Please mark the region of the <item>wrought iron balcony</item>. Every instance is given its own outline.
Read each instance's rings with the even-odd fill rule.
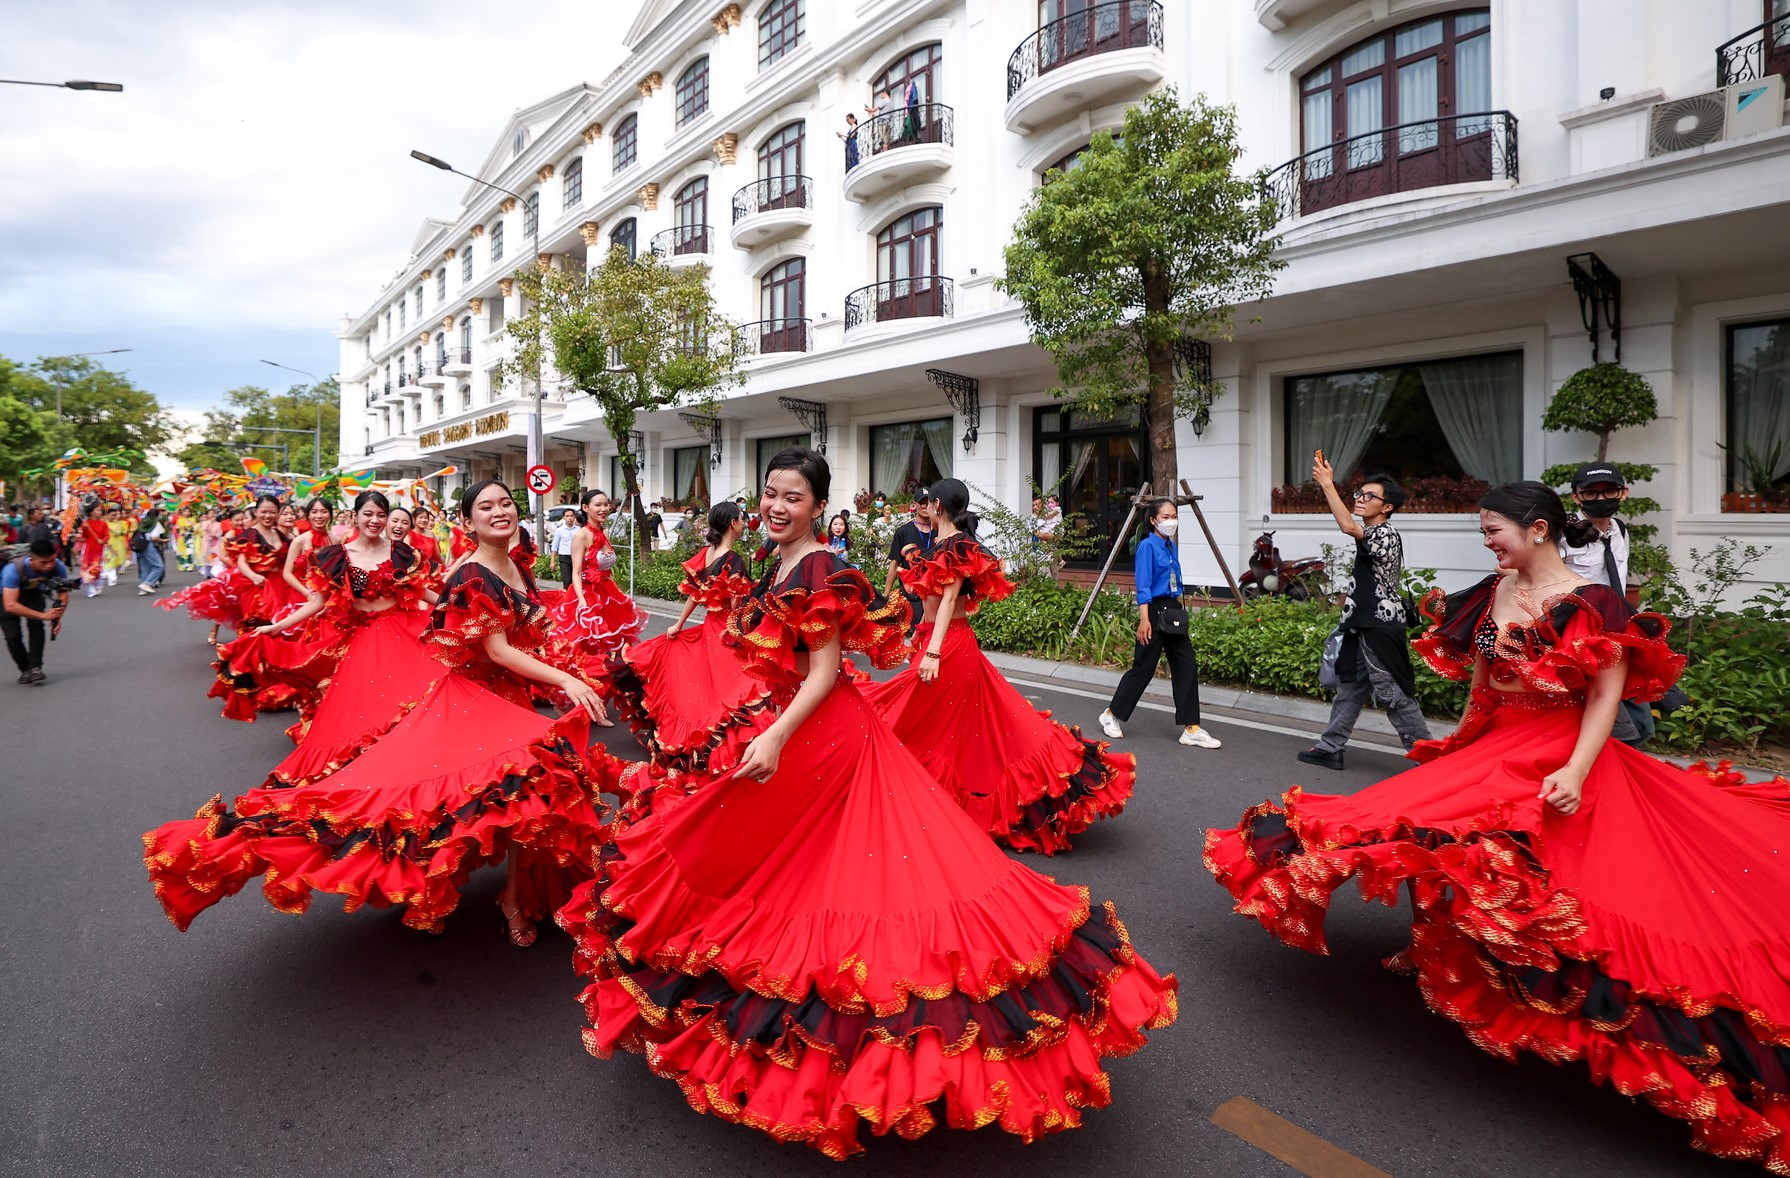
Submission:
[[[925,144],[953,145],[953,111],[951,107],[938,103],[922,103],[898,108],[864,121],[856,130],[856,155],[850,159],[849,171],[886,152],[904,147]]]
[[[789,209],[808,209],[813,207],[813,183],[809,177],[792,175],[767,178],[745,186],[735,193],[731,202],[733,222],[737,223],[746,217],[761,212]]]
[[[1758,80],[1770,74],[1790,75],[1790,12],[1746,31],[1724,43],[1716,51],[1716,84],[1720,88],[1735,83]]]
[[[398,387],[401,388],[408,386],[411,382],[411,377],[409,373],[405,371],[400,371],[397,382]]]
[[[393,388],[392,382],[388,380],[383,385],[383,395],[390,395]]]
[[[736,352],[741,355],[758,355],[774,353],[806,353],[811,347],[810,321],[804,317],[763,320],[739,325],[736,337]]]
[[[1028,82],[1067,63],[1100,54],[1128,49],[1164,48],[1163,6],[1155,0],[1119,0],[1095,5],[1047,23],[1018,46],[1008,60],[1006,97],[1010,101]]]
[[[1267,179],[1267,193],[1276,203],[1280,219],[1285,220],[1376,197],[1434,187],[1498,179],[1514,182],[1518,179],[1517,119],[1506,110],[1437,117],[1356,135],[1306,153],[1274,170]]]
[[[950,278],[932,275],[889,280],[864,286],[846,296],[844,329],[849,330],[867,323],[926,317],[951,317],[953,313],[953,284]]]
[[[712,229],[706,225],[680,225],[656,234],[650,240],[652,252],[661,258],[712,253]]]

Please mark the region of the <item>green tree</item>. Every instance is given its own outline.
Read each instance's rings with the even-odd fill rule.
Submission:
[[[239,435],[237,415],[227,410],[215,409],[205,412],[205,421],[196,439],[189,434],[189,442],[175,453],[175,458],[191,471],[206,468],[234,472],[239,469],[239,458],[243,452],[234,445]]]
[[[506,324],[515,346],[512,358],[500,366],[500,379],[532,380],[551,367],[575,389],[594,398],[618,450],[628,492],[634,503],[636,535],[644,550],[648,539],[631,438],[640,413],[674,407],[704,405],[741,378],[734,326],[717,310],[705,267],[673,268],[650,254],[631,261],[624,250],[614,248],[596,268],[586,271],[532,267],[519,276],[525,312]]]
[[[41,468],[49,462],[55,454],[51,437],[50,423],[34,408],[13,396],[0,392],[0,479],[8,484],[8,498],[16,498],[30,484],[30,491],[43,493],[49,485],[47,480],[27,480],[22,472],[27,469]]]
[[[1642,376],[1612,362],[1603,362],[1578,370],[1563,383],[1543,413],[1543,429],[1552,432],[1583,432],[1597,437],[1594,461],[1607,462],[1612,434],[1621,429],[1643,426],[1658,418],[1657,397],[1650,383]],[[1650,579],[1671,572],[1670,556],[1665,547],[1652,543],[1658,525],[1635,523],[1631,525],[1630,571]],[[1650,480],[1657,474],[1657,467],[1651,464],[1615,462],[1629,486]],[[1553,465],[1542,472],[1542,481],[1555,488],[1567,487],[1580,462]],[[1631,493],[1622,514],[1631,519],[1661,510],[1655,499]]]
[[[0,471],[38,466],[69,449],[79,447],[92,452],[131,452],[131,472],[143,480],[154,478],[154,469],[147,459],[147,452],[163,448],[177,436],[177,423],[152,393],[139,388],[122,374],[100,367],[88,358],[46,356],[25,367],[0,357],[0,396],[13,399],[38,417],[46,444],[29,454],[0,447]],[[35,436],[38,431],[27,431],[19,437]]]
[[[1142,402],[1152,450],[1151,481],[1157,489],[1173,488],[1178,477],[1173,425],[1178,414],[1208,406],[1216,391],[1177,363],[1177,347],[1189,339],[1229,336],[1235,306],[1270,294],[1274,273],[1286,264],[1273,255],[1277,212],[1266,192],[1266,172],[1241,176],[1235,110],[1196,97],[1184,105],[1171,87],[1129,109],[1120,134],[1098,133],[1068,172],[1052,172],[1021,214],[1007,249],[1001,288],[1022,302],[1033,341],[1052,355],[1062,386],[1054,394],[1103,417]]]
[[[200,435],[175,454],[190,470],[206,467],[237,471],[242,455],[258,456],[276,470],[284,466],[294,473],[308,474],[313,471],[314,436],[320,420],[322,451],[319,469],[327,473],[335,468],[338,457],[339,417],[339,389],[333,377],[313,384],[294,384],[283,393],[274,393],[261,386],[241,386],[225,393],[226,408],[208,411]]]

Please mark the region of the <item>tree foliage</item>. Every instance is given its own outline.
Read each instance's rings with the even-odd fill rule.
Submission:
[[[147,460],[147,452],[163,448],[176,437],[177,423],[153,394],[136,386],[126,376],[97,365],[90,358],[44,356],[25,367],[0,356],[0,476],[11,485],[22,485],[20,471],[40,467],[75,446],[91,451],[133,451],[132,472],[144,478],[153,477],[153,467]]]
[[[1643,377],[1613,362],[1603,362],[1581,369],[1568,378],[1550,401],[1543,418],[1543,428],[1550,431],[1572,431],[1593,433],[1599,439],[1595,460],[1607,460],[1610,437],[1617,429],[1646,425],[1656,419],[1658,412],[1657,400],[1652,385]]]
[[[338,383],[332,378],[312,384],[295,384],[279,394],[260,386],[241,386],[225,393],[225,408],[207,411],[199,436],[175,454],[190,470],[206,467],[235,471],[242,456],[257,456],[274,468],[305,474],[313,472],[314,434],[321,419],[321,471],[334,470],[338,457],[340,407]]]
[[[742,379],[733,324],[718,312],[705,267],[673,268],[649,253],[633,260],[618,247],[591,271],[531,268],[518,277],[525,310],[505,325],[515,345],[512,357],[501,366],[500,378],[529,381],[550,370],[597,402],[606,428],[617,446],[642,543],[647,539],[631,434],[641,413],[670,408],[708,405],[716,394]]]
[[[1171,87],[1129,109],[1120,134],[1099,133],[1068,172],[1052,172],[1022,213],[1005,253],[1005,275],[999,286],[1022,303],[1033,340],[1053,356],[1061,383],[1055,394],[1103,417],[1143,402],[1152,448],[1152,482],[1159,490],[1172,489],[1178,476],[1173,421],[1216,394],[1176,364],[1176,344],[1190,338],[1228,338],[1236,305],[1266,297],[1283,262],[1274,256],[1276,209],[1266,194],[1266,173],[1240,174],[1235,111],[1197,96],[1184,105]]]

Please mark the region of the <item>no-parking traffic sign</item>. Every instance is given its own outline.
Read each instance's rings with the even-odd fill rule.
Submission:
[[[554,471],[546,465],[535,465],[528,468],[526,475],[526,482],[530,491],[537,495],[546,495],[554,489],[557,480]]]

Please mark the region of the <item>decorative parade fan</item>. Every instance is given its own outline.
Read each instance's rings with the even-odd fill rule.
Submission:
[[[1649,142],[1650,155],[1683,150],[1714,142],[1723,136],[1725,117],[1724,94],[1718,91],[1657,104],[1652,111]]]

